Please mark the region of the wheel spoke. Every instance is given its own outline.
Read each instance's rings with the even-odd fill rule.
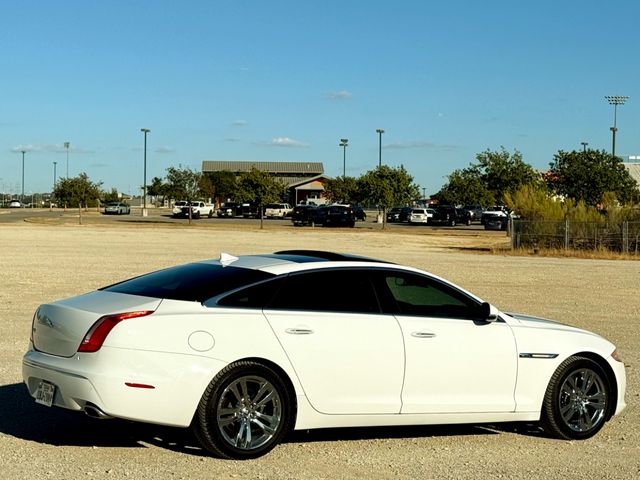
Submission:
[[[583,373],[583,382],[581,390],[585,395],[590,390],[597,378],[594,372],[587,370],[586,369]]]
[[[573,403],[573,402],[561,408],[561,414],[566,423],[569,424],[571,420],[574,416],[576,412],[576,409]]]

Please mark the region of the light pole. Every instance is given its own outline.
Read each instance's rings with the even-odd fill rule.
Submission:
[[[69,176],[69,152],[70,142],[64,142],[64,147],[66,150],[66,177],[68,180]]]
[[[583,153],[586,153],[586,148],[588,144],[588,142],[583,142],[585,141],[581,142],[581,144],[583,147]]]
[[[143,203],[142,216],[147,216],[146,203],[146,184],[147,162],[147,135],[151,130],[147,128],[141,128],[140,132],[143,132],[144,136],[144,167],[143,190]]]
[[[376,131],[379,135],[379,167],[381,166],[382,152],[382,134],[385,132],[384,129],[377,128]]]
[[[25,150],[21,150],[22,156],[22,180],[21,199],[21,203],[25,202],[24,201],[24,177],[25,177],[24,173],[25,165],[25,161],[24,157],[26,152]]]
[[[339,146],[343,147],[343,178],[347,177],[346,176],[346,148],[348,145],[348,139],[344,138],[341,138]]]
[[[56,172],[57,162],[53,160],[53,187],[49,200],[49,210],[51,211],[53,207],[53,201],[55,193],[56,183],[57,174]]]
[[[629,97],[627,96],[616,95],[614,96],[605,96],[605,98],[609,104],[614,105],[614,125],[610,129],[612,132],[612,156],[615,160],[615,145],[617,128],[616,124],[617,120],[617,105],[623,105]]]

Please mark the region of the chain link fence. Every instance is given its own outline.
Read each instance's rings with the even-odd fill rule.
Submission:
[[[636,255],[640,254],[640,222],[605,223],[595,222],[549,221],[530,221],[513,219],[511,226],[511,240],[512,248],[535,248],[593,250],[606,250]]]

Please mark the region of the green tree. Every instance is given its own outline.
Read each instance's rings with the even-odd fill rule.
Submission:
[[[235,198],[247,201],[253,201],[258,205],[260,221],[260,228],[263,229],[263,205],[267,203],[277,202],[281,200],[284,192],[284,186],[267,173],[254,168],[248,172],[244,172],[239,176]]]
[[[102,192],[102,200],[104,203],[111,202],[115,202],[119,201],[120,197],[116,188],[112,188],[110,192]]]
[[[382,211],[382,228],[385,229],[386,215],[387,209],[395,205],[404,205],[419,197],[419,188],[413,181],[413,177],[409,175],[403,166],[395,168],[383,165],[373,170],[367,172],[357,180],[358,194],[359,200],[371,205],[377,205]]]
[[[238,187],[238,180],[236,174],[230,171],[219,171],[215,172],[208,172],[204,174],[209,180],[213,188],[212,196],[216,197],[217,201],[222,202],[229,200],[229,199],[240,200],[234,197],[237,193]]]
[[[559,151],[554,157],[554,161],[550,163],[550,169],[545,179],[551,190],[558,194],[578,201],[582,200],[588,205],[596,206],[601,203],[605,194],[611,191],[622,204],[629,203],[640,194],[637,183],[631,176],[620,160],[603,151],[589,149],[581,152],[575,151],[569,152]]]
[[[57,183],[54,190],[54,195],[58,200],[66,206],[73,207],[78,207],[79,211],[79,223],[82,224],[82,207],[96,206],[100,204],[101,188],[102,182],[95,183],[89,180],[88,175],[83,172],[76,177],[68,178],[61,178]]]
[[[459,204],[479,204],[486,206],[498,202],[504,202],[505,193],[515,193],[522,185],[537,185],[541,183],[541,176],[529,165],[523,161],[521,153],[516,150],[512,155],[502,147],[500,151],[487,150],[476,155],[477,162],[462,170],[455,170],[448,178],[448,183],[435,195],[442,203]]]
[[[455,205],[473,205],[478,204],[483,206],[487,206],[495,204],[495,197],[488,189],[480,174],[478,167],[469,167],[464,169],[454,170],[448,177],[448,183],[444,185],[438,193],[433,196],[442,204]]]
[[[358,202],[358,186],[357,179],[353,177],[342,176],[332,179],[328,179],[325,185],[325,194],[328,199],[333,202],[349,204]]]
[[[198,196],[202,195],[200,184],[202,174],[189,168],[181,168],[169,167],[167,170],[167,181],[168,189],[176,198],[180,197],[189,202],[196,200]],[[190,207],[189,212],[189,224],[192,224],[192,211]]]

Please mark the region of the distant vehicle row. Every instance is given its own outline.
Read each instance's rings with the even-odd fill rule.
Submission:
[[[461,208],[448,205],[435,205],[431,207],[396,207],[392,208],[387,212],[386,221],[390,223],[398,223],[407,222],[411,224],[444,225],[452,226],[461,225],[470,225],[475,221],[479,222],[489,230],[506,230],[510,216],[513,216],[505,206],[494,206],[486,210],[479,205],[467,205]]]
[[[366,221],[366,213],[360,206],[338,205],[327,205],[323,206],[303,205],[299,205],[293,208],[292,217],[292,223],[296,226],[314,225],[325,226],[339,226],[354,227],[357,220]]]

